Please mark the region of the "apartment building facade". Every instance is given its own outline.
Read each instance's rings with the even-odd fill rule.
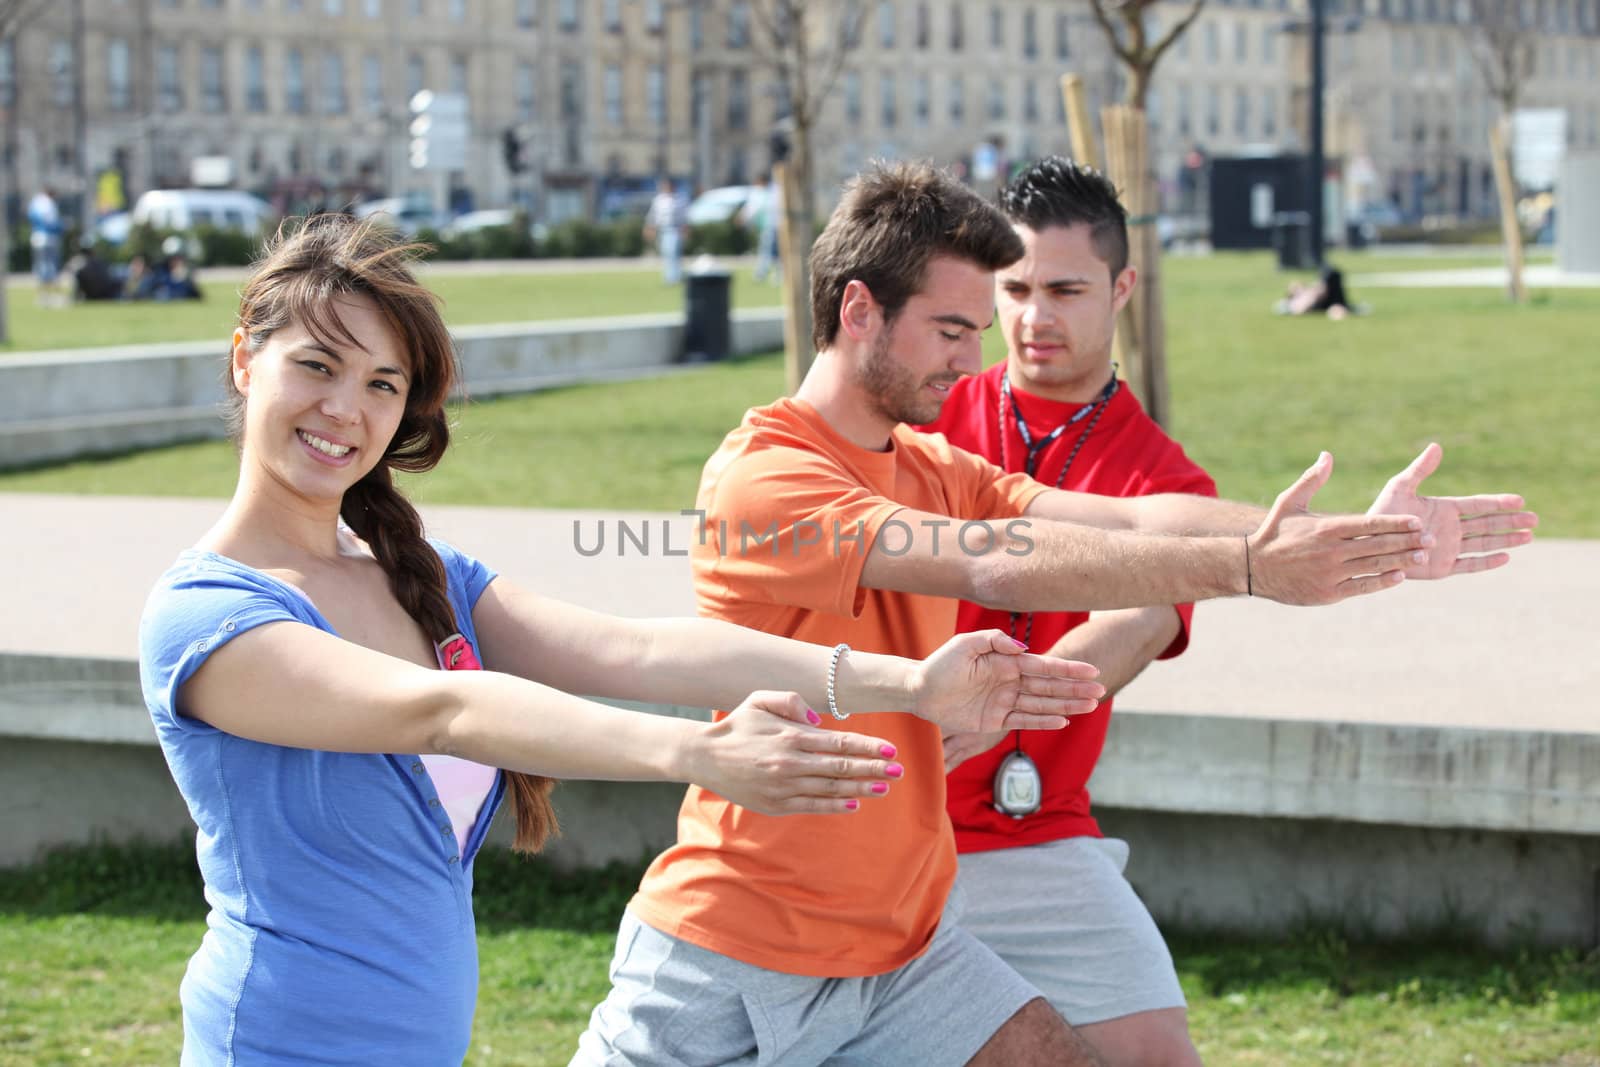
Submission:
[[[700,187],[747,181],[770,163],[769,136],[788,113],[788,98],[775,66],[763,0],[57,0],[0,49],[6,173],[13,200],[43,184],[93,197],[101,172],[116,171],[131,196],[152,187],[189,184],[194,159],[226,160],[227,181],[292,203],[314,189],[332,200],[450,188],[457,207],[524,204],[546,219],[627,211],[660,172]],[[853,3],[814,4],[812,34],[829,39],[843,10],[855,12],[853,40],[815,131],[816,181],[824,196],[872,157],[918,157],[969,168],[988,142],[1012,160],[1069,148],[1058,81],[1067,70],[1084,76],[1093,108],[1120,98],[1125,78],[1085,0],[863,0]],[[1326,96],[1327,150],[1355,199],[1390,199],[1409,213],[1476,213],[1490,209],[1486,125],[1494,113],[1449,0],[1330,0]],[[1151,155],[1169,210],[1199,210],[1204,159],[1305,149],[1308,84],[1304,0],[1213,0],[1162,61],[1150,88]],[[1539,56],[1524,104],[1566,109],[1569,145],[1600,146],[1600,0],[1528,0]],[[408,158],[411,97],[423,88],[466,95],[472,132],[465,166],[442,177],[412,170]],[[1174,0],[1150,14],[1153,33],[1181,18],[1188,5]]]

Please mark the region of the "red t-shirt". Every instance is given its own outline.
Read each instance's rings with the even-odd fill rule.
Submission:
[[[994,750],[969,759],[947,777],[947,805],[960,853],[1036,844],[1074,836],[1101,836],[1091,812],[1087,783],[1103,747],[1112,705],[1108,699],[1095,714],[1078,717],[1063,731],[1022,731],[1021,747],[1038,766],[1044,788],[1040,811],[1017,820],[992,808],[993,778],[1004,755],[1015,747],[1014,735]],[[1162,493],[1217,495],[1214,481],[1149,418],[1125,381],[1117,390],[1074,459],[1062,488],[1124,497]],[[944,434],[952,444],[978,454],[1011,472],[1023,472],[1027,451],[1001,390],[1004,362],[955,384],[936,421],[920,429]],[[1082,406],[1046,400],[1014,389],[1013,394],[1035,442],[1042,440]],[[1072,450],[1092,420],[1092,415],[1073,425],[1039,454],[1035,477],[1052,487]],[[1029,650],[1042,653],[1089,617],[1085,612],[1034,613]],[[958,615],[959,632],[996,628],[1012,631],[1011,614],[962,601]],[[1178,605],[1182,629],[1160,658],[1176,657],[1187,645],[1192,605]],[[1023,638],[1026,622],[1018,622],[1016,637]]]

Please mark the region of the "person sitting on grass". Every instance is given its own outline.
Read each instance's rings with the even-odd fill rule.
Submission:
[[[1352,308],[1344,287],[1342,272],[1332,267],[1324,267],[1317,282],[1307,285],[1297,282],[1290,282],[1286,297],[1277,304],[1277,313],[1296,316],[1323,313],[1331,320],[1339,321],[1352,314]]]
[[[241,464],[236,492],[220,519],[155,584],[140,625],[142,689],[164,754],[196,824],[209,927],[183,978],[184,1063],[459,1064],[467,1052],[478,984],[471,867],[497,809],[511,795],[518,849],[536,851],[557,826],[550,798],[553,777],[689,781],[762,815],[844,814],[888,793],[904,772],[891,745],[864,734],[820,730],[811,705],[832,697],[860,707],[914,712],[948,728],[1058,728],[1100,694],[1091,667],[1027,655],[999,632],[955,638],[922,661],[862,654],[835,671],[826,649],[706,620],[622,620],[519,591],[461,549],[425,537],[419,515],[393,484],[393,473],[431,470],[446,451],[455,353],[432,297],[409,272],[416,251],[368,224],[328,215],[277,236],[245,286],[224,380]],[[717,724],[622,711],[567,694],[738,708]]]

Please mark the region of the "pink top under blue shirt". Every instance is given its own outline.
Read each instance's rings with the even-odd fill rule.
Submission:
[[[436,778],[420,755],[337,753],[265,744],[232,735],[176,711],[174,696],[213,651],[258,625],[290,621],[334,632],[303,591],[224,556],[189,550],[159,579],[146,605],[140,628],[140,679],[161,747],[197,827],[196,850],[210,908],[206,933],[183,978],[184,1065],[279,1063],[434,1065],[461,1062],[466,1054],[476,997],[477,954],[471,902],[472,863],[504,794],[504,776],[489,770],[487,799],[474,799],[481,771],[460,789],[455,767]],[[495,575],[477,561],[440,542],[431,542],[444,564],[457,627],[475,666],[479,658],[471,609]]]

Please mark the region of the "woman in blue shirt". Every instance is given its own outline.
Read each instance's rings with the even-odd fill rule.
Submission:
[[[556,826],[548,795],[555,777],[691,781],[765,813],[845,813],[884,793],[900,772],[892,747],[868,736],[828,729],[807,705],[911,711],[953,730],[1057,727],[1100,695],[1090,667],[1024,654],[999,632],[959,636],[923,663],[805,645],[707,620],[629,620],[591,612],[515,589],[455,547],[425,539],[418,514],[392,484],[392,472],[431,470],[448,444],[446,401],[455,385],[454,350],[431,295],[410,275],[411,252],[372,227],[331,215],[278,238],[245,287],[226,377],[240,462],[239,486],[223,517],[157,582],[141,623],[141,680],[164,752],[198,827],[197,852],[210,908],[208,931],[183,980],[184,1063],[459,1064],[468,1045],[477,981],[470,865],[505,794],[511,794],[518,848],[535,851]],[[740,709],[717,725],[631,713],[568,693]]]

